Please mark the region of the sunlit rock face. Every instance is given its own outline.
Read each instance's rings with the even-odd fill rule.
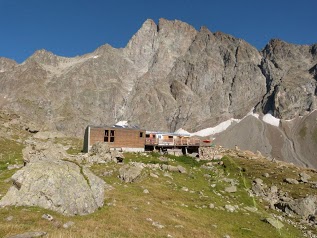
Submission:
[[[108,45],[103,45],[91,53],[73,58],[60,57],[44,50],[37,51],[21,65],[9,59],[0,58],[0,108],[12,110],[41,125],[44,129],[61,131],[69,135],[82,136],[86,125],[112,125],[117,121],[126,120],[145,129],[173,131],[181,127],[189,131],[193,131],[212,126],[230,118],[242,118],[253,108],[260,112],[272,111],[274,116],[285,119],[289,119],[313,110],[316,104],[317,46],[297,46],[273,39],[261,52],[246,42],[224,33],[213,33],[205,27],[197,30],[185,22],[160,19],[157,25],[153,20],[146,20],[140,29],[131,39],[125,48],[116,49]]]
[[[264,112],[271,110],[277,118],[291,119],[298,115],[302,116],[316,109],[317,81],[317,44],[309,46],[307,45],[299,45],[289,44],[280,40],[271,40],[262,52],[263,57],[261,69],[267,80],[267,86],[268,92],[261,105]]]

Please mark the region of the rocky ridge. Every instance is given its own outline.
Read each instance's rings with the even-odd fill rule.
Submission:
[[[203,26],[199,31],[184,22],[161,19],[158,24],[150,20],[145,21],[141,28],[131,39],[125,48],[116,49],[108,45],[102,46],[91,53],[73,58],[60,57],[44,50],[39,50],[23,63],[17,64],[11,60],[0,58],[0,107],[10,109],[39,123],[46,129],[62,131],[70,135],[82,136],[86,124],[100,125],[111,124],[119,120],[128,120],[145,128],[174,131],[181,127],[191,131],[212,126],[228,118],[242,118],[255,106],[257,111],[265,113],[270,111],[279,118],[290,119],[316,109],[316,76],[317,54],[316,45],[304,46],[289,44],[280,40],[273,40],[260,52],[245,41],[220,32],[213,33]]]

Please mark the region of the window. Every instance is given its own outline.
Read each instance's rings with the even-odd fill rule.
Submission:
[[[115,131],[114,130],[110,130],[110,142],[114,142],[115,140]]]
[[[144,137],[143,136],[143,132],[140,132],[140,138]]]
[[[105,130],[104,135],[104,142],[108,142],[109,138],[109,130]]]
[[[156,135],[153,135],[153,138],[156,138]]]
[[[174,137],[172,136],[168,136],[169,139],[172,139]]]
[[[150,134],[146,134],[146,138],[150,138]]]
[[[114,142],[115,140],[115,130],[112,130],[108,131],[110,130],[105,130],[104,138],[104,142]]]

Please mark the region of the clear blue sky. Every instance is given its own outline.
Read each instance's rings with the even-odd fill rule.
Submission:
[[[45,49],[62,56],[75,56],[91,52],[100,46],[107,43],[115,47],[124,47],[133,34],[139,29],[144,21],[149,18],[157,22],[160,17],[172,20],[177,19],[188,23],[198,29],[203,25],[208,27],[212,32],[221,31],[245,40],[259,49],[263,48],[268,41],[273,38],[278,38],[291,43],[300,44],[310,44],[317,43],[317,0],[211,0],[161,0],[155,1],[143,0],[5,0],[0,0],[0,56],[13,59],[21,63],[38,49]]]

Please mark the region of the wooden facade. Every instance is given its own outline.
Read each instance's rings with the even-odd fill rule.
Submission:
[[[146,131],[141,129],[128,128],[122,127],[98,127],[88,126],[85,131],[84,146],[84,152],[89,152],[91,146],[97,142],[104,142],[109,144],[111,149],[117,149],[123,151],[137,152],[150,151],[154,150],[163,152],[169,150],[173,149],[177,149],[181,150],[183,154],[191,153],[198,151],[198,148],[202,146],[209,146],[211,145],[210,141],[206,142],[207,141],[197,137],[191,137],[190,134],[186,134],[163,132]]]
[[[111,148],[120,150],[125,151],[144,151],[145,139],[145,130],[139,129],[126,128],[110,127],[96,127],[88,126],[85,131],[84,148],[84,152],[89,152],[91,146],[97,142],[105,142],[109,144]]]

